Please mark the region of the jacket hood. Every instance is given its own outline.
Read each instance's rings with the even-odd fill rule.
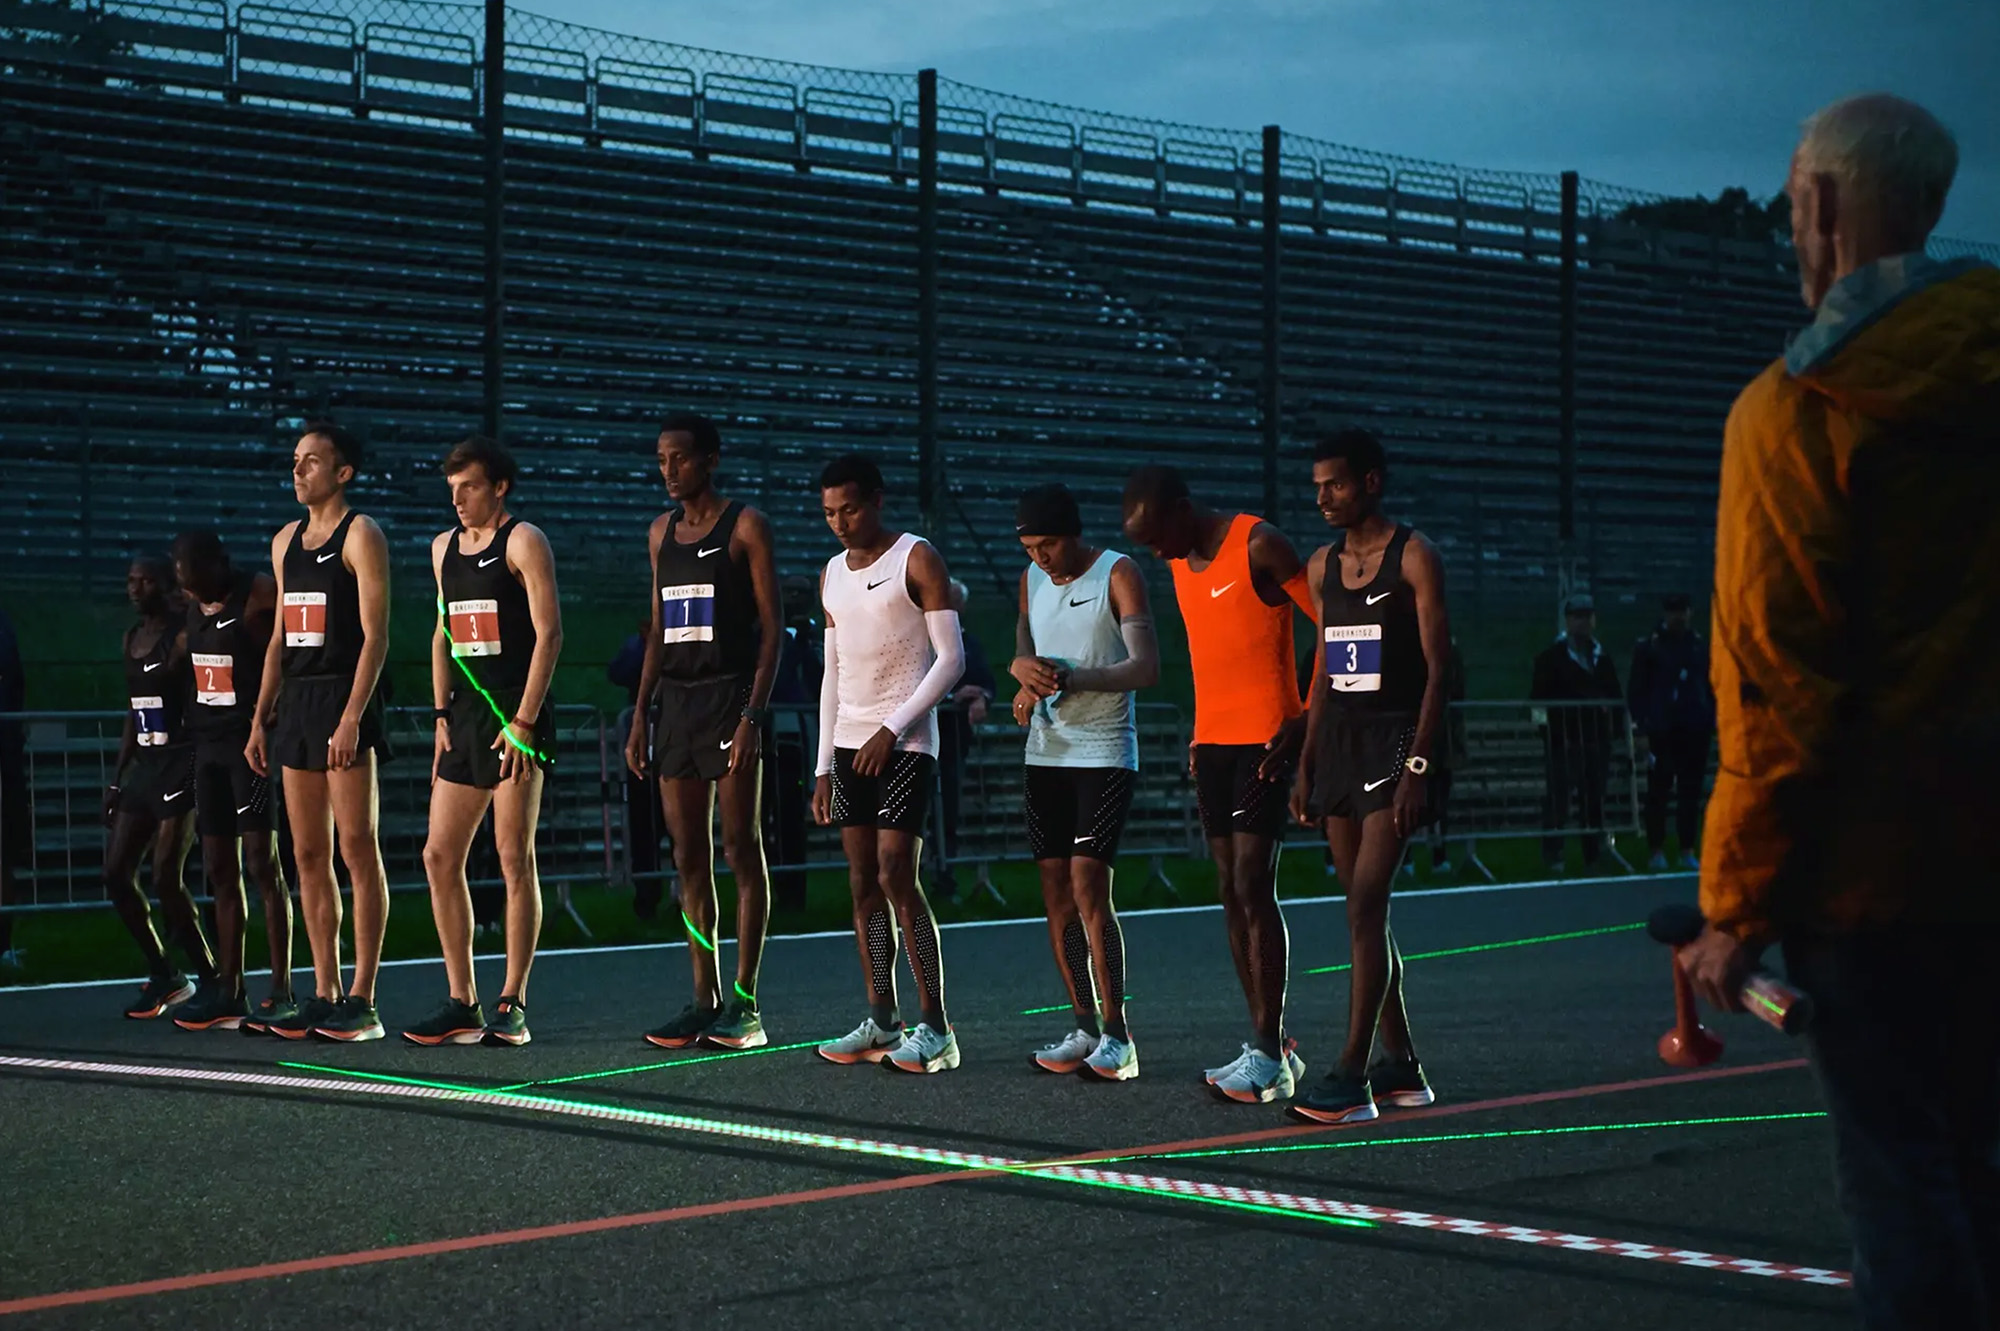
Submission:
[[[1786,358],[1787,369],[1803,384],[1832,400],[1839,408],[1881,421],[1990,433],[2000,412],[2000,269],[1974,259],[1940,263],[1915,254],[1881,260],[1839,282],[1822,303],[1818,319],[1794,343]]]

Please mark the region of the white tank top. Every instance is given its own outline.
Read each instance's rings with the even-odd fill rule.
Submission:
[[[880,729],[888,717],[914,694],[935,660],[923,611],[909,595],[906,572],[910,554],[922,538],[906,532],[869,566],[858,570],[849,568],[845,550],[830,559],[824,569],[822,603],[836,630],[836,714],[833,739],[837,748],[859,749]],[[898,738],[897,749],[937,755],[938,725],[934,709]]]
[[[1075,668],[1101,668],[1118,664],[1129,656],[1110,598],[1112,572],[1125,556],[1103,549],[1085,572],[1069,583],[1057,585],[1035,564],[1027,569],[1029,623],[1036,654]],[[1138,769],[1134,698],[1130,692],[1059,693],[1037,703],[1032,712],[1024,760],[1028,765]]]

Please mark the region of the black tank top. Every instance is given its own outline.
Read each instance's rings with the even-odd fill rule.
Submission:
[[[655,582],[663,632],[662,679],[686,683],[750,675],[755,671],[761,629],[748,561],[733,557],[730,548],[734,528],[744,508],[740,502],[731,502],[701,541],[686,545],[675,540],[681,513],[671,515],[656,559]]]
[[[507,544],[520,519],[511,517],[477,554],[461,554],[462,527],[449,536],[440,565],[440,579],[452,656],[485,691],[517,699],[526,682],[538,638],[524,586],[506,566]]]
[[[363,639],[358,600],[358,579],[342,560],[343,545],[357,513],[349,510],[323,546],[309,551],[303,544],[307,521],[301,518],[283,558],[282,671],[285,678],[324,677],[352,679],[358,665]]]
[[[261,681],[263,658],[247,632],[245,608],[256,577],[252,571],[239,570],[221,607],[212,615],[204,613],[198,600],[191,598],[187,611],[186,628],[189,663],[192,673],[193,703],[187,715],[189,733],[198,740],[246,740]]]
[[[128,698],[136,738],[141,754],[189,739],[184,715],[191,684],[187,657],[173,658],[174,628],[170,622],[163,630],[157,643],[145,656],[136,659],[131,655],[130,640],[137,627],[128,632],[123,651]]]
[[[1344,549],[1346,533],[1341,533],[1329,549],[1322,585],[1322,636],[1331,710],[1350,714],[1418,711],[1428,680],[1412,588],[1402,576],[1402,557],[1413,529],[1399,523],[1386,548],[1374,577],[1360,589],[1348,589],[1341,580],[1338,558]]]

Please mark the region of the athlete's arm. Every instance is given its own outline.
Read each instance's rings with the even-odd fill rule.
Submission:
[[[784,635],[782,594],[775,557],[775,546],[767,519],[757,510],[745,506],[735,525],[732,541],[748,561],[760,630],[759,649],[747,704],[749,710],[762,711],[769,703]],[[732,773],[749,769],[758,757],[762,738],[762,727],[745,717],[740,719],[731,746],[728,770]]]
[[[1404,579],[1412,588],[1421,645],[1427,668],[1427,679],[1411,747],[1411,756],[1429,759],[1448,708],[1446,693],[1450,668],[1451,640],[1445,595],[1443,566],[1435,547],[1419,533],[1412,533],[1405,547],[1402,568]],[[1400,837],[1412,834],[1423,806],[1426,778],[1417,778],[1406,770],[1397,783],[1394,804],[1395,830]]]
[[[1272,523],[1260,521],[1252,529],[1246,543],[1254,590],[1267,605],[1278,606],[1289,600],[1310,619],[1317,620],[1318,610],[1309,593],[1305,577],[1306,566],[1287,537]]]
[[[363,640],[350,696],[340,722],[329,742],[329,768],[339,770],[351,766],[359,748],[359,722],[376,688],[385,661],[388,643],[389,575],[386,541],[379,526],[364,514],[355,516],[342,547],[342,562],[355,576]]]
[[[1314,821],[1308,816],[1307,807],[1319,733],[1318,718],[1330,693],[1330,683],[1322,661],[1323,647],[1322,643],[1315,649],[1314,666],[1306,700],[1305,727],[1290,805],[1295,820],[1310,827]],[[1330,544],[1319,547],[1309,558],[1307,565],[1307,580],[1310,595],[1315,604],[1322,603],[1326,571],[1332,559]]]
[[[267,640],[256,703],[251,718],[251,734],[245,750],[246,759],[258,776],[268,776],[265,732],[279,691],[283,640],[283,633],[274,628]],[[283,555],[298,524],[296,520],[282,527],[272,540],[271,554],[274,606],[282,606]]]
[[[1065,685],[1068,691],[1121,693],[1151,687],[1159,680],[1159,655],[1145,583],[1132,559],[1122,557],[1113,568],[1109,580],[1109,597],[1129,656],[1113,666],[1069,670]]]
[[[1031,702],[1051,696],[1062,688],[1059,668],[1054,663],[1036,654],[1029,611],[1028,571],[1024,569],[1020,578],[1016,632],[1016,654],[1008,669]],[[1017,708],[1017,721],[1026,716]]]
[[[835,725],[837,720],[839,659],[836,626],[830,611],[825,611],[825,626],[823,632],[823,653],[824,657],[819,705],[819,731],[816,757],[812,815],[819,825],[825,826],[831,823],[831,777],[835,764]],[[825,610],[824,586],[825,574],[823,569],[820,579],[820,603]]]
[[[438,611],[431,642],[430,669],[434,711],[442,712],[449,706],[451,687],[451,662],[448,617],[442,589],[441,567],[447,541],[455,537],[455,531],[445,531],[434,538],[431,553],[435,583],[438,595]],[[442,757],[451,747],[448,722],[442,718],[433,718],[434,750],[431,778],[434,785]]]
[[[964,670],[964,650],[958,612],[954,610],[948,571],[939,553],[927,542],[918,542],[910,552],[906,568],[906,587],[913,601],[922,610],[934,655],[934,661],[911,694],[893,711],[878,730],[856,754],[854,771],[863,776],[877,775],[885,766],[900,735],[928,715],[947,695]]]
[[[660,675],[662,640],[661,606],[657,584],[657,558],[663,537],[672,515],[663,513],[653,520],[648,531],[647,598],[650,607],[649,622],[632,720],[625,747],[625,759],[628,770],[635,776],[645,776],[646,719]]]
[[[520,522],[508,544],[508,567],[520,580],[527,595],[531,620],[537,636],[518,712],[507,723],[513,739],[504,734],[497,739],[495,747],[501,749],[501,779],[528,776],[535,724],[543,709],[563,643],[562,616],[551,547],[543,530],[532,524]]]
[[[108,825],[116,812],[118,781],[135,755],[137,749],[135,720],[128,700],[113,772],[113,782],[108,785],[105,793],[103,815]],[[134,629],[128,628],[120,639],[121,671],[130,655],[130,644]]]

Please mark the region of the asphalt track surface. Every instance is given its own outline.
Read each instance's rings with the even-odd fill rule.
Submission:
[[[1410,961],[1411,1018],[1440,1103],[1342,1129],[1296,1126],[1278,1109],[1212,1099],[1199,1069],[1231,1058],[1248,1032],[1218,913],[1210,909],[1135,915],[1125,922],[1141,1078],[1115,1085],[1039,1073],[1028,1053],[1061,1033],[1067,1011],[1022,1015],[1064,997],[1040,926],[948,928],[948,1001],[966,1059],[958,1071],[923,1078],[823,1063],[807,1047],[731,1057],[655,1051],[637,1036],[685,1002],[685,957],[662,947],[542,957],[528,998],[535,1043],[521,1050],[282,1042],[123,1021],[116,985],[0,992],[0,1326],[825,1326],[831,1324],[1029,1326],[1067,1318],[1145,1325],[1338,1324],[1349,1328],[1847,1326],[1846,1245],[1832,1198],[1826,1122],[1796,1044],[1745,1017],[1709,1019],[1728,1044],[1721,1064],[1690,1075],[1663,1066],[1653,1045],[1672,1017],[1666,956],[1631,925],[1692,886],[1680,879],[1400,896],[1393,925]],[[761,994],[774,1045],[838,1035],[861,1016],[859,966],[850,937],[774,941]],[[1292,1028],[1311,1070],[1336,1052],[1346,999],[1347,954],[1339,902],[1291,904]],[[423,1015],[443,992],[439,965],[385,968],[378,1001],[387,1025]],[[1580,936],[1474,951],[1449,951],[1560,934]]]

